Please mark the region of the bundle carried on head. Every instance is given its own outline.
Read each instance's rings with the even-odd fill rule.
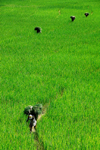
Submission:
[[[30,105],[28,106],[24,109],[24,114],[29,115],[30,114],[34,115],[37,120],[39,114],[42,114],[42,110],[43,108],[42,104],[37,104],[33,106]]]

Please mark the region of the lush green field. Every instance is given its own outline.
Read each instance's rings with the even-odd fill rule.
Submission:
[[[1,89],[0,112],[0,150],[26,150],[30,149],[35,150],[98,150],[100,149],[100,91],[100,46],[99,42],[100,36],[100,32],[99,28],[100,24],[100,0],[71,0],[65,0],[59,1],[55,0],[0,0],[0,39],[1,61]],[[30,134],[29,128],[26,122],[27,117],[23,113],[24,108],[28,105],[34,105],[40,103],[48,106],[46,113],[37,124],[37,132],[34,134]],[[34,31],[35,26],[40,26],[42,29],[42,33],[38,34]],[[75,21],[71,22],[70,16],[75,14],[76,18]],[[84,14],[85,12],[89,12],[91,14],[86,18]]]

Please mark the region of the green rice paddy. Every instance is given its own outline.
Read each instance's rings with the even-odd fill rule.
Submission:
[[[64,0],[60,1],[54,0],[12,0],[0,0],[0,40],[1,62],[1,89],[0,112],[0,149],[3,150],[47,150],[100,150],[100,74],[100,46],[99,42],[100,38],[100,14],[100,0],[71,0]],[[46,106],[46,113],[37,123],[37,128],[36,133],[30,133],[29,128],[29,124],[25,122],[27,118],[23,113],[25,107],[29,105],[34,105],[40,103]],[[37,26],[42,27],[42,33],[37,34],[33,29]],[[71,21],[70,16],[74,15],[76,18],[74,22]],[[84,12],[89,12],[89,16],[85,17]]]

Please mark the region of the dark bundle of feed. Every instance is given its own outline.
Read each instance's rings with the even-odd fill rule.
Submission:
[[[39,114],[42,114],[42,110],[43,108],[42,104],[37,104],[33,106],[30,105],[28,106],[24,109],[24,114],[28,115],[31,114],[35,116],[36,120],[37,120]]]

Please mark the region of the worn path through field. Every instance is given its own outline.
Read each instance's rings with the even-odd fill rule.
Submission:
[[[33,127],[32,132],[34,132],[34,140],[36,148],[36,150],[44,150],[44,145],[42,140],[40,143],[37,131],[36,131]],[[42,114],[39,115],[37,121],[39,121],[46,113],[47,108],[49,105],[50,104],[46,104],[43,106],[43,110]]]

